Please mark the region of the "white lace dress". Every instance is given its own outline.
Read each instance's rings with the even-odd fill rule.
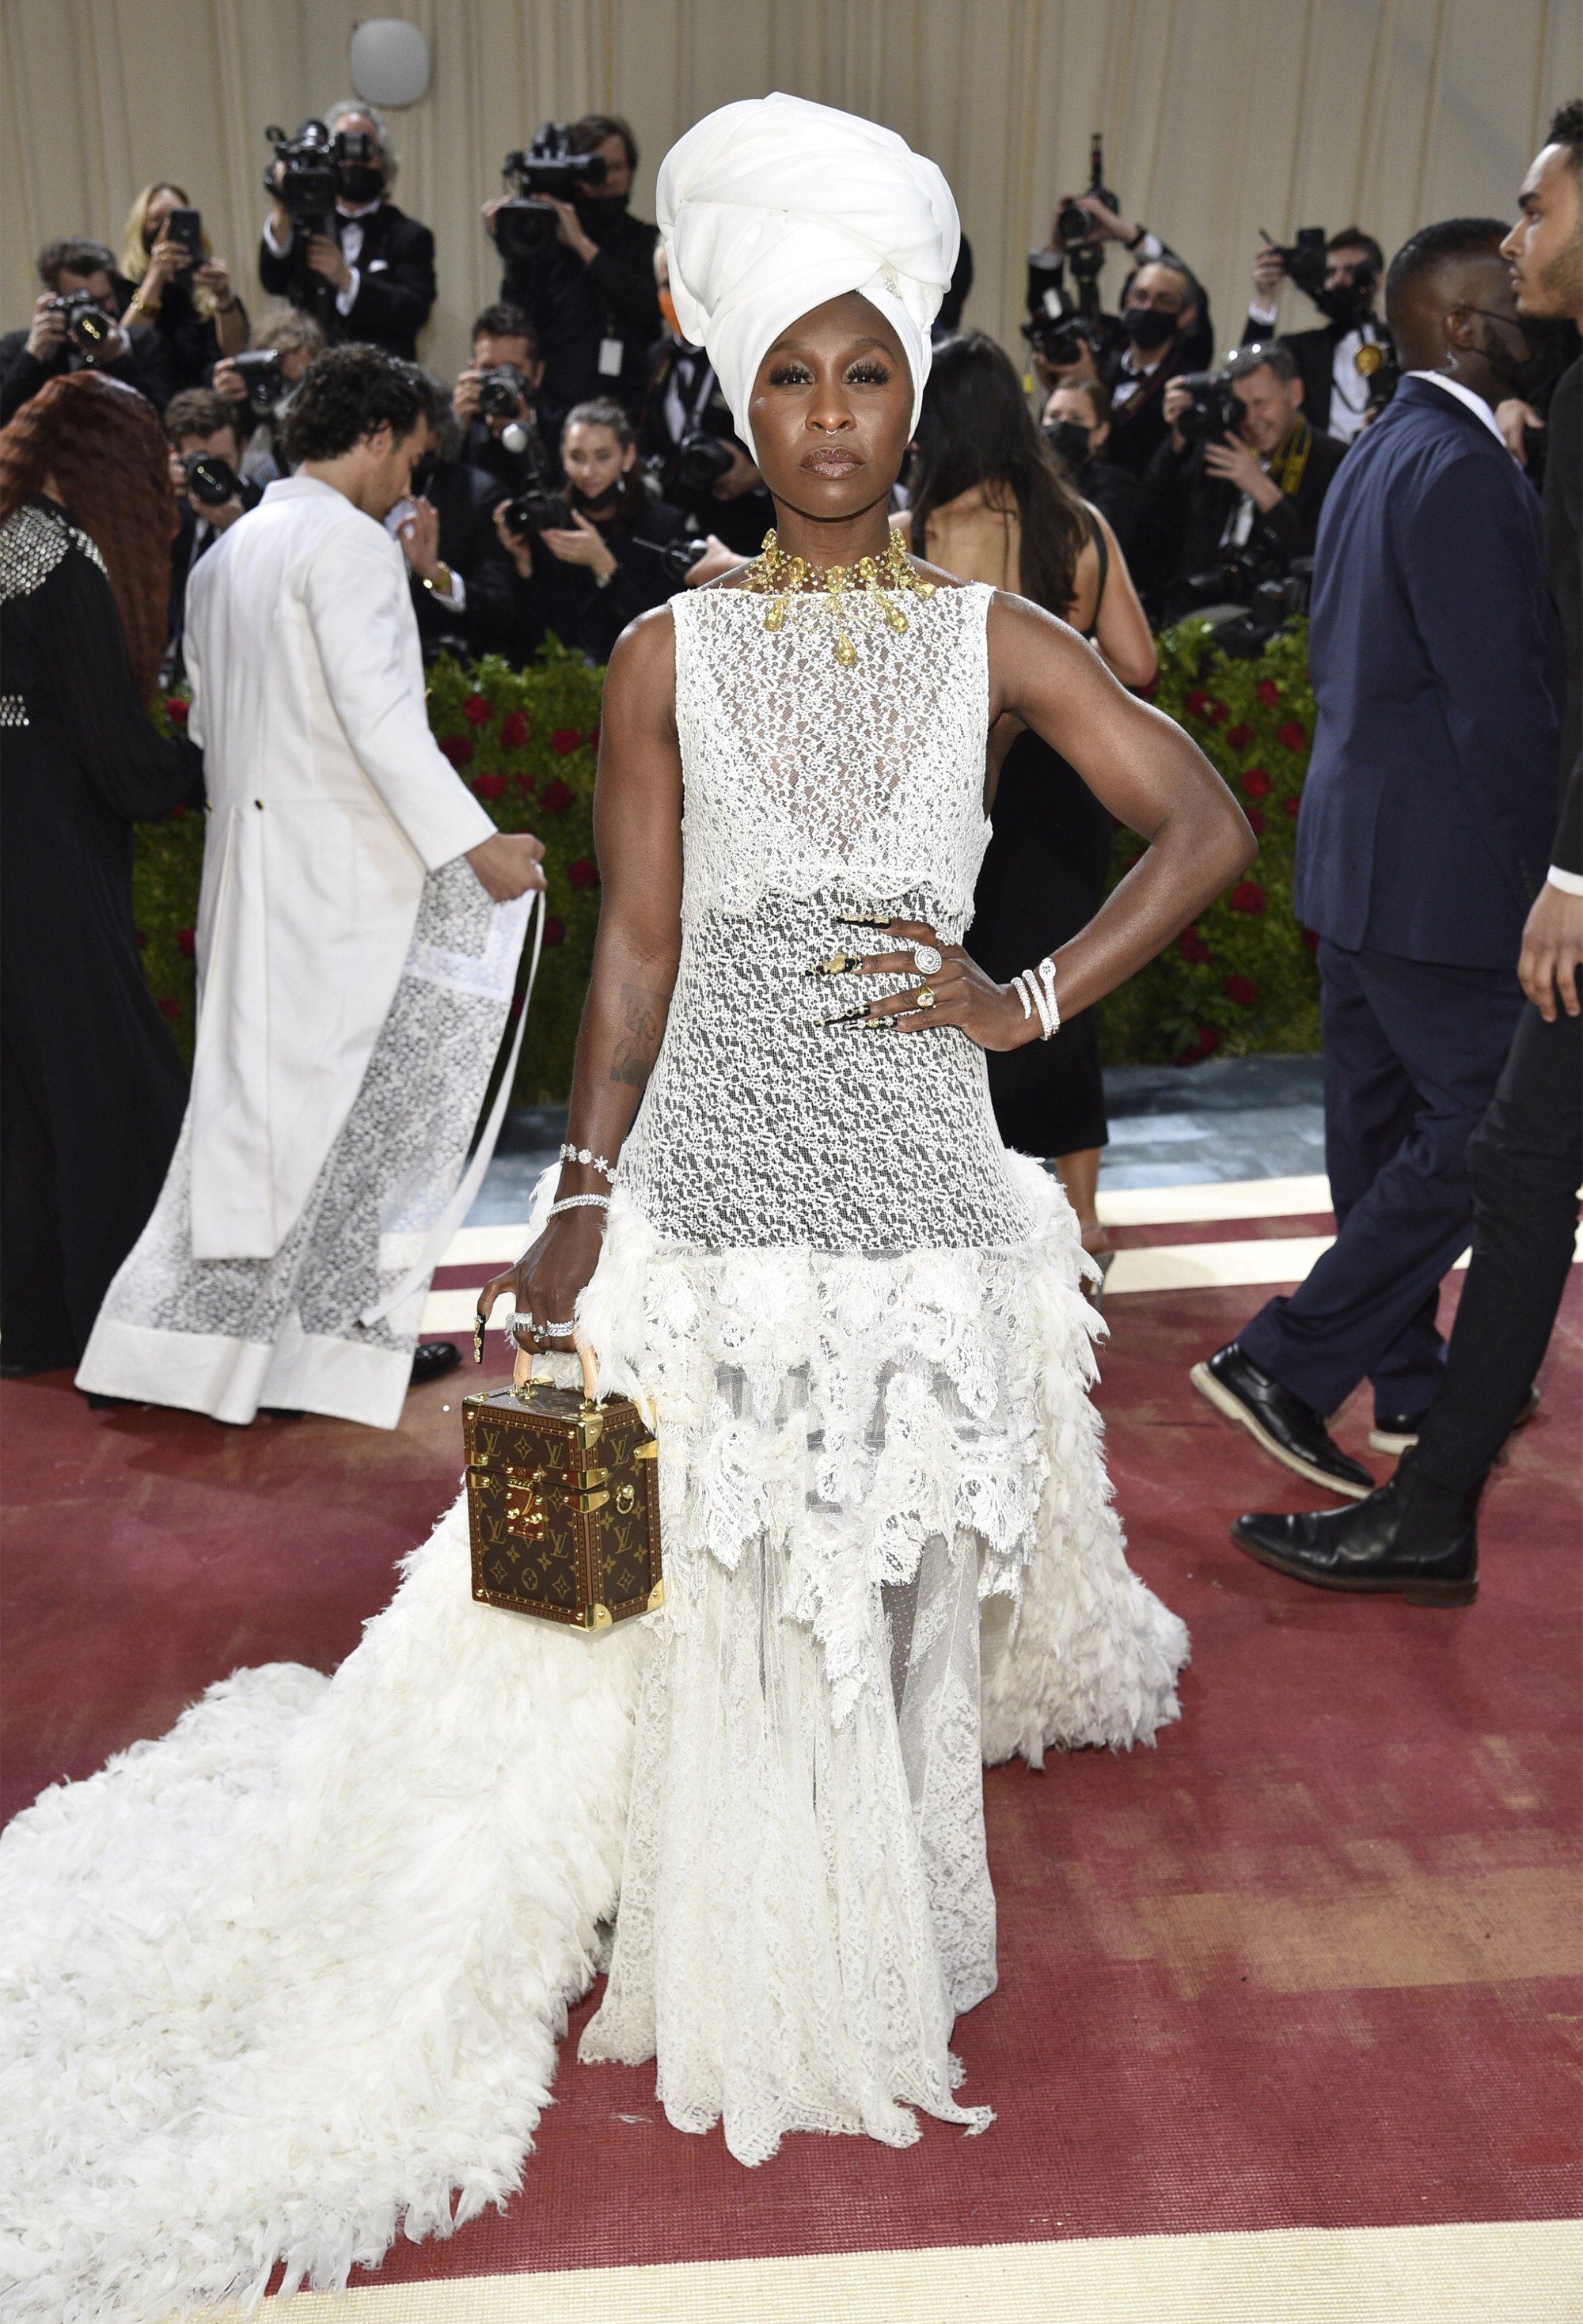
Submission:
[[[653,2061],[669,2117],[761,2163],[793,2128],[915,2139],[915,2107],[979,2130],[989,2108],[959,2103],[950,2024],[995,1986],[995,1908],[984,1845],[980,1764],[1057,1746],[1131,1745],[1173,1717],[1186,1632],[1127,1569],[1100,1457],[1079,1240],[1060,1185],[996,1141],[982,1054],[949,1028],[906,1038],[820,1028],[859,988],[804,972],[850,940],[841,911],[915,917],[959,936],[983,848],[987,590],[943,590],[842,669],[819,631],[764,632],[762,601],[716,590],[675,600],[678,711],[686,784],[684,947],[663,1047],[623,1159],[600,1266],[579,1305],[607,1385],[644,1397],[658,1424],[668,1597],[662,1612],[591,1640],[473,1606],[459,1507],[410,1561],[402,1590],[332,1681],[285,1665],[239,1674],[88,1784],[56,1788],[5,1835],[10,2056],[0,2094],[24,2190],[0,2251],[1,2317],[157,2319],[177,2301],[247,2292],[283,2257],[289,2282],[339,2283],[396,2233],[439,2233],[513,2188],[545,2098],[567,2005],[609,1965],[582,2058]]]

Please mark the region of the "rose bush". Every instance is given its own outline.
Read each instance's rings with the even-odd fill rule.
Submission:
[[[1213,657],[1202,671],[1204,625],[1189,622],[1160,639],[1161,677],[1151,699],[1186,727],[1227,779],[1261,833],[1259,863],[1099,1011],[1102,1050],[1108,1063],[1193,1062],[1218,1052],[1318,1049],[1318,981],[1310,946],[1291,913],[1291,883],[1295,821],[1314,718],[1303,624],[1276,637],[1255,661]],[[549,892],[544,948],[514,1093],[519,1102],[550,1102],[565,1098],[599,908],[591,809],[603,673],[551,644],[526,670],[491,657],[468,669],[442,659],[428,674],[430,719],[440,747],[502,830],[532,829],[545,844]],[[205,817],[179,811],[160,823],[137,827],[134,904],[145,975],[189,1057],[193,1032],[192,929],[196,921]],[[1117,831],[1113,874],[1117,880],[1142,851],[1136,835]],[[186,720],[186,701],[172,696],[158,714],[169,730]]]

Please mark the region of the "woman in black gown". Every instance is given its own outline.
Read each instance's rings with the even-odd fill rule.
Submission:
[[[160,737],[146,711],[165,634],[170,543],[176,520],[164,436],[144,399],[87,370],[49,383],[0,435],[0,1370],[11,1375],[75,1365],[106,1286],[149,1217],[170,1162],[186,1102],[186,1070],[142,973],[132,909],[133,824],[202,800],[201,759],[190,743]]]
[[[912,550],[953,573],[1023,595],[1078,628],[1126,685],[1143,687],[1157,668],[1153,638],[1109,523],[1070,489],[1029,410],[1013,364],[995,341],[970,333],[938,348],[919,420],[910,525]],[[1069,939],[1096,914],[1106,892],[1113,821],[1068,761],[1031,732],[1003,719],[990,737],[992,835],[979,878],[967,949],[998,982]],[[1008,1147],[1054,1161],[1083,1229],[1084,1246],[1104,1264],[1110,1249],[1097,1211],[1097,1167],[1107,1132],[1095,1020],[1090,1010],[1063,1021],[1053,1040],[988,1056],[990,1089],[999,1130]]]

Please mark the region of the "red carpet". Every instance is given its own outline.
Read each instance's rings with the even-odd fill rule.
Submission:
[[[579,2069],[569,2049],[522,2196],[446,2244],[398,2247],[378,2281],[687,2259],[1211,2229],[1551,2218],[1576,2214],[1583,2181],[1578,2095],[1578,1445],[1583,1434],[1583,1287],[1575,1278],[1543,1377],[1544,1416],[1519,1437],[1486,1499],[1482,1597],[1461,1612],[1338,1598],[1286,1584],[1235,1552],[1225,1522],[1245,1506],[1301,1507],[1311,1498],[1198,1402],[1185,1371],[1260,1303],[1261,1291],[1171,1293],[1115,1300],[1103,1396],[1117,1492],[1137,1566],[1194,1632],[1182,1720],[1153,1752],[1054,1759],[1041,1776],[1015,1766],[987,1778],[991,1854],[1001,1909],[1001,1990],[958,2027],[968,2099],[992,2102],[999,2119],[977,2140],[932,2123],[912,2151],[801,2137],[754,2173],[663,2123],[648,2070]],[[236,1431],[158,1411],[89,1413],[62,1375],[0,1388],[5,1448],[5,1803],[11,1812],[52,1776],[88,1774],[111,1748],[164,1729],[201,1686],[239,1664],[285,1656],[333,1666],[390,1591],[393,1564],[453,1494],[460,1468],[457,1380],[414,1397],[394,1438],[319,1420]],[[1357,1401],[1338,1434],[1365,1460],[1366,1406]]]

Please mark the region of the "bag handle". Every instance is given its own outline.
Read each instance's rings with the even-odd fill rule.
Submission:
[[[594,1400],[597,1377],[597,1359],[587,1342],[579,1338],[574,1342],[582,1370],[584,1399],[591,1404]],[[524,1349],[518,1343],[515,1354],[513,1386],[517,1389],[532,1386],[534,1369],[540,1351]]]

